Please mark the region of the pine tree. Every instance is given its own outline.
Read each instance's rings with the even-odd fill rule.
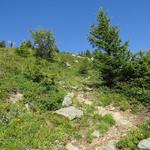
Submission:
[[[128,41],[127,41],[124,43],[122,43],[122,41],[119,35],[119,30],[117,26],[112,26],[110,22],[110,18],[108,17],[107,16],[105,12],[101,9],[98,14],[97,18],[98,24],[96,25],[92,25],[90,32],[88,37],[89,41],[92,45],[94,47],[98,50],[99,50],[99,55],[98,59],[103,63],[103,67],[101,67],[102,76],[106,85],[110,87],[110,88],[116,85],[117,81],[118,81],[122,78],[121,75],[123,67],[128,60],[129,58]]]
[[[87,49],[85,52],[85,56],[91,58],[91,54],[89,50]]]

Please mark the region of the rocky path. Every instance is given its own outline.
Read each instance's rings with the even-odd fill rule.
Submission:
[[[95,106],[95,111],[101,115],[110,114],[111,114],[116,122],[116,125],[111,128],[105,135],[99,138],[94,139],[91,144],[84,142],[86,141],[81,141],[77,143],[75,142],[74,144],[81,150],[116,150],[115,145],[118,140],[124,136],[125,136],[129,129],[130,130],[132,128],[136,128],[137,125],[143,122],[146,118],[150,117],[148,113],[133,114],[129,111],[121,111],[118,109],[112,106],[103,107],[97,106],[96,108]],[[80,101],[80,102],[91,105],[92,103],[92,97],[87,94],[81,93],[77,94],[77,96]]]
[[[106,107],[107,108],[98,108],[98,111],[100,114],[107,113],[111,114],[114,118],[116,122],[116,125],[111,128],[104,136],[98,139],[94,139],[92,143],[86,147],[86,150],[113,150],[117,149],[115,147],[116,142],[121,138],[126,135],[127,132],[132,128],[136,128],[136,126],[144,121],[148,116],[149,115],[145,113],[141,114],[134,115],[131,113],[127,111],[128,112],[123,112],[115,109],[115,108],[112,110]]]

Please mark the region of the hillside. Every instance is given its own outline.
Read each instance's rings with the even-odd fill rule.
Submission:
[[[55,61],[48,61],[44,59],[35,57],[34,53],[32,51],[26,56],[21,56],[15,48],[1,48],[0,51],[0,149],[5,150],[31,150],[35,149],[44,150],[57,149],[55,150],[71,149],[73,145],[81,149],[87,149],[91,150],[95,149],[110,149],[110,145],[113,141],[117,142],[123,137],[125,142],[120,141],[117,148],[130,147],[138,148],[136,144],[142,139],[150,136],[150,131],[149,129],[150,123],[149,119],[145,124],[145,128],[141,127],[137,128],[138,134],[135,131],[135,135],[125,137],[129,129],[133,129],[149,117],[149,113],[142,110],[146,107],[139,102],[130,103],[129,98],[123,94],[117,92],[104,86],[97,86],[102,82],[99,78],[99,73],[94,68],[94,61],[90,58],[67,53],[57,53]],[[71,111],[66,115],[72,115],[73,119],[57,114],[57,110],[70,107],[81,113],[80,116],[71,114],[71,113],[76,113]],[[128,143],[128,139],[133,138],[132,143]],[[63,101],[67,98],[65,105]]]

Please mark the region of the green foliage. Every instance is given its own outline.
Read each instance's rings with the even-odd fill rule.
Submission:
[[[28,41],[24,41],[20,44],[20,48],[29,48],[33,49],[34,48],[31,41],[29,39]]]
[[[91,58],[92,56],[92,54],[88,48],[87,50],[83,51],[80,52],[79,55],[85,57]]]
[[[56,145],[55,141],[58,140],[59,144],[63,146],[59,149],[64,149],[64,144],[65,146],[67,140],[70,140],[70,138],[80,138],[80,135],[78,125],[82,122],[79,118],[79,124],[73,124],[68,120],[64,117],[55,115],[49,112],[60,108],[64,97],[66,94],[66,90],[62,87],[67,86],[65,87],[69,92],[71,86],[76,86],[80,88],[85,86],[80,81],[86,77],[78,73],[80,65],[84,60],[83,58],[79,57],[73,56],[69,54],[60,53],[56,54],[57,60],[53,61],[53,62],[38,58],[31,54],[26,57],[23,57],[17,54],[16,53],[16,49],[0,49],[0,149],[23,149],[27,148],[32,149],[54,149]],[[12,92],[18,92],[23,94],[23,99],[19,100],[15,104],[7,102]],[[35,110],[27,110],[24,104],[31,104]],[[65,67],[65,62],[71,64],[72,69]],[[79,104],[75,98],[74,102],[77,107],[83,106]],[[93,76],[95,75],[92,69],[90,71]]]
[[[123,45],[121,39],[119,36],[119,30],[116,26],[112,26],[110,23],[110,18],[108,18],[103,10],[101,9],[98,14],[97,21],[98,19],[98,25],[93,25],[91,28],[90,33],[88,38],[93,47],[95,47],[100,51],[99,54],[98,60],[102,62],[103,64],[102,69],[101,67],[102,76],[104,80],[106,85],[110,87],[114,87],[119,80],[121,76],[122,70],[124,65],[129,58],[128,43],[129,42],[125,42]]]
[[[119,93],[121,93],[120,92],[124,94],[131,100],[131,99],[135,99],[143,103],[144,105],[149,107],[150,103],[150,95],[149,91],[150,87],[150,52],[144,53],[140,51],[134,55],[129,52],[128,47],[128,42],[123,43],[119,35],[119,31],[118,27],[114,26],[112,26],[110,22],[110,18],[108,17],[107,16],[103,10],[100,10],[97,18],[98,22],[98,24],[92,26],[90,32],[89,37],[88,37],[90,42],[93,46],[97,48],[93,53],[94,58],[94,68],[98,70],[100,79],[103,79],[103,83],[109,87],[109,88],[113,88],[117,89]],[[128,108],[128,104],[125,102],[121,102],[120,104],[122,108],[120,109],[124,109]],[[105,100],[104,98],[105,105],[107,105],[111,102],[106,98]],[[125,105],[123,104],[126,103]]]
[[[120,91],[119,89],[118,92],[121,92],[125,94],[129,99],[133,101],[135,99],[142,103],[143,104],[148,107],[150,107],[150,93],[149,89],[142,88],[138,87],[134,86],[136,87],[126,84],[122,84],[118,87],[120,87]]]
[[[143,104],[148,107],[150,107],[150,90],[149,92],[150,86],[150,52],[144,53],[140,51],[137,54],[133,55],[131,61],[128,62],[125,67],[124,72],[124,76],[126,77],[122,83],[118,83],[118,89],[120,89],[119,92],[123,92],[126,95],[131,99],[135,99],[139,101]]]
[[[126,76],[125,81],[128,81],[129,84],[134,87],[136,86],[137,87],[148,89],[150,88],[150,77],[149,79],[150,75],[150,52],[144,53],[140,52],[136,54],[132,57],[132,60],[127,63],[124,69],[124,76]]]
[[[115,121],[111,115],[109,114],[107,114],[103,116],[99,114],[94,112],[94,106],[90,105],[92,106],[86,105],[88,106],[83,106],[85,107],[84,110],[84,114],[82,118],[80,119],[82,120],[78,120],[77,123],[80,124],[80,128],[83,130],[87,129],[86,134],[86,138],[87,142],[91,143],[93,139],[94,138],[92,134],[95,130],[99,131],[100,134],[104,134],[105,133],[109,130],[111,126],[115,125]]]
[[[150,137],[150,120],[148,120],[146,121],[136,129],[130,131],[127,135],[128,136],[126,136],[118,142],[117,147],[118,149],[125,150],[129,149],[134,150],[138,150],[138,147],[137,146],[140,140],[145,139]]]
[[[89,58],[91,58],[92,54],[91,54],[90,50],[87,49],[85,52],[85,56]]]
[[[49,60],[52,60],[54,58],[55,52],[59,51],[58,50],[56,46],[55,39],[52,33],[48,31],[44,30],[38,30],[30,32],[32,33],[32,37],[34,41],[35,49],[36,56]]]
[[[32,54],[32,45],[29,44],[32,44],[28,41],[29,42],[25,42],[21,43],[20,47],[16,49],[16,52],[19,56],[26,57]]]
[[[107,114],[103,117],[103,120],[104,122],[109,124],[111,126],[115,124],[115,121],[112,116],[113,115]]]
[[[85,58],[81,64],[80,63],[79,72],[80,74],[84,75],[88,74],[89,69],[90,71],[91,66],[90,62],[86,59]]]
[[[98,114],[93,114],[93,115],[90,121],[92,120],[94,124],[92,126],[88,131],[87,134],[87,142],[91,143],[93,139],[94,138],[92,134],[95,130],[100,132],[100,134],[103,134],[107,132],[111,126],[115,125],[115,121],[111,115],[109,114],[105,114],[107,115],[102,116]]]
[[[70,136],[75,133],[75,129],[71,123],[65,118],[49,113],[43,115],[30,113],[26,113],[22,111],[13,119],[10,122],[7,126],[0,126],[0,149],[15,149],[20,150],[25,148],[36,149],[54,149],[56,144],[55,143],[56,140],[59,141],[59,145],[63,141],[68,139],[68,136]],[[62,148],[63,150],[63,146],[62,144]]]
[[[4,40],[2,41],[0,41],[0,48],[6,48],[6,44]]]
[[[119,93],[105,87],[106,88],[102,87],[104,88],[97,89],[97,91],[95,91],[95,94],[96,98],[94,102],[94,105],[99,106],[107,106],[112,104],[117,107],[121,110],[125,111],[126,110],[132,108],[132,104],[131,106],[128,100],[128,96],[127,98],[124,94],[119,94]]]

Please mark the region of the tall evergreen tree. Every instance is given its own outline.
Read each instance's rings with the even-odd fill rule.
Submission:
[[[85,56],[90,58],[91,56],[90,50],[87,49],[85,52]]]
[[[128,44],[128,40],[124,43],[122,43],[122,41],[119,35],[119,30],[117,26],[115,26],[111,25],[110,20],[110,19],[102,9],[101,9],[98,14],[97,18],[98,24],[96,25],[92,25],[88,38],[93,47],[100,51],[98,59],[103,63],[103,67],[101,67],[102,76],[107,86],[112,87],[116,85],[117,81],[121,80],[121,74],[123,67],[129,58]]]

